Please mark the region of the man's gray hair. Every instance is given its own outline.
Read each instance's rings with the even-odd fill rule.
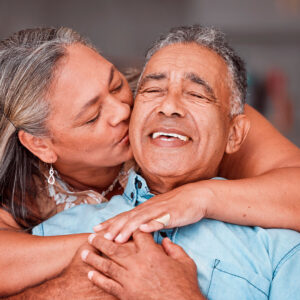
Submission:
[[[230,112],[231,117],[243,113],[247,90],[247,79],[245,65],[243,61],[227,43],[224,33],[214,28],[197,25],[193,25],[191,26],[185,26],[172,28],[167,34],[163,35],[153,43],[151,47],[147,52],[145,66],[146,66],[151,57],[159,50],[167,46],[182,43],[180,44],[194,43],[207,48],[215,52],[224,59],[228,67],[229,77],[229,87],[231,88],[232,94],[230,104],[231,107]]]

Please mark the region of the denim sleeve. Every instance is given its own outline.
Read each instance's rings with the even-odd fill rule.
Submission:
[[[300,300],[300,244],[298,244],[285,255],[280,261],[276,267],[274,271],[273,278],[270,290],[269,297],[270,300],[282,300],[287,299]]]
[[[107,203],[95,204],[97,205],[86,204],[78,205],[74,207],[59,213],[35,227],[33,228],[32,233],[34,235],[44,236],[65,235],[83,233],[89,233],[93,232],[93,227],[99,223],[104,221],[107,217],[103,209]]]

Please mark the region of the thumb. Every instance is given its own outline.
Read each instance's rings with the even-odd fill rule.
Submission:
[[[165,250],[166,254],[174,259],[179,260],[185,259],[189,257],[183,249],[183,248],[178,245],[174,244],[169,238],[164,238],[162,242],[163,249]]]

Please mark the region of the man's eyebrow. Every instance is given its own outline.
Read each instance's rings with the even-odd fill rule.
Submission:
[[[167,75],[164,73],[150,73],[146,75],[142,78],[142,79],[139,85],[138,89],[139,89],[149,81],[152,80],[162,80],[167,78]]]
[[[187,79],[193,82],[194,83],[198,84],[204,87],[207,92],[212,99],[212,100],[216,101],[217,99],[213,90],[209,84],[203,79],[201,78],[196,74],[191,72],[192,73],[186,73],[185,75],[185,79]]]
[[[79,113],[76,115],[75,120],[79,119],[89,107],[93,106],[96,102],[97,103],[100,97],[100,94],[87,101],[84,105],[83,105]]]

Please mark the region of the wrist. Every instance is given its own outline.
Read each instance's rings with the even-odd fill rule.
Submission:
[[[192,192],[192,199],[197,202],[198,211],[202,214],[202,218],[210,218],[213,214],[214,203],[215,195],[212,188],[209,180],[205,180],[200,182],[190,184],[191,194]]]

